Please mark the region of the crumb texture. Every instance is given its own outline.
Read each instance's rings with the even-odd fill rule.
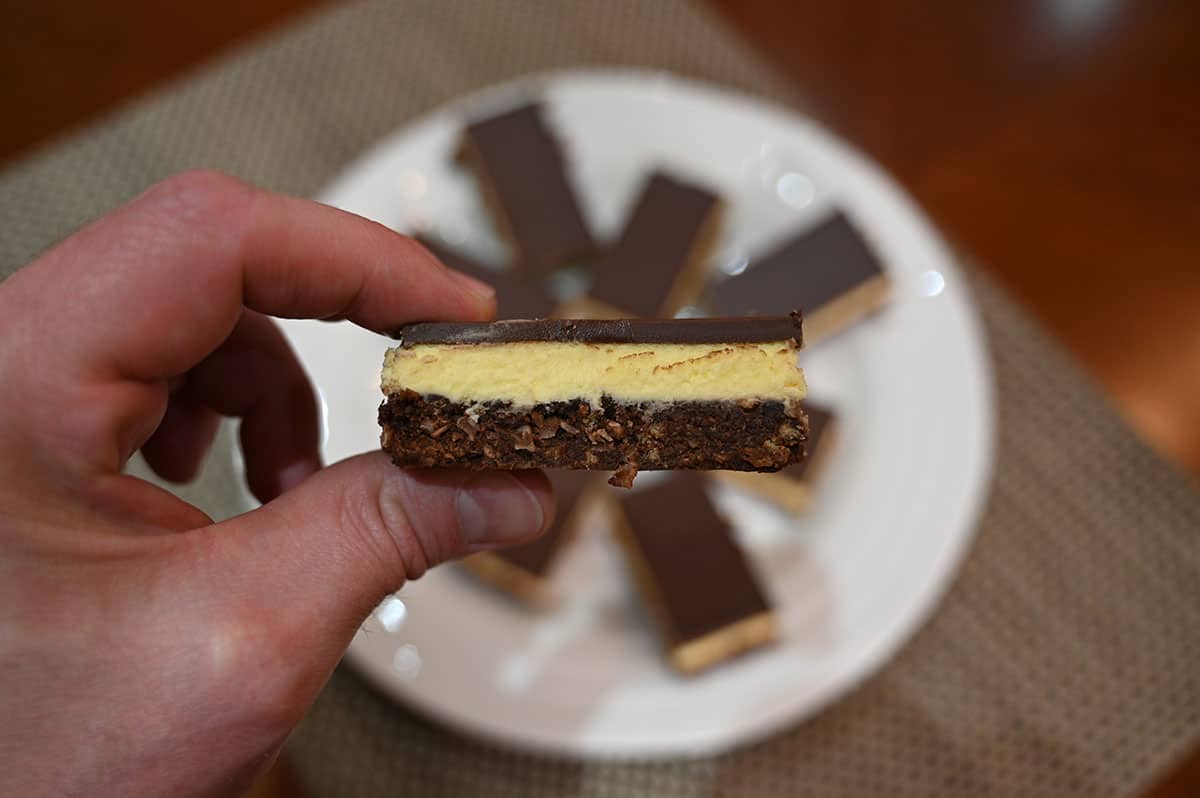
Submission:
[[[743,471],[776,471],[803,458],[807,424],[798,402],[729,402],[621,403],[604,396],[598,409],[586,401],[554,402],[525,407],[502,402],[468,405],[407,390],[390,394],[379,410],[383,447],[397,465],[405,467],[449,467],[481,469],[565,468],[615,471],[612,483],[628,487],[639,470],[720,469]]]

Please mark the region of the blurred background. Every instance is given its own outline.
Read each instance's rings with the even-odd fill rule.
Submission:
[[[863,0],[703,0],[751,47],[789,79],[806,110],[875,158],[912,194],[951,242],[998,277],[1083,364],[1137,431],[1157,450],[1200,478],[1200,4],[1186,0],[933,0],[916,4]],[[1,168],[164,82],[325,4],[325,0],[220,0],[179,4],[132,0],[4,1],[0,31]],[[1161,782],[1157,795],[1200,795],[1200,757],[1194,754]],[[258,794],[294,794],[286,773],[275,770]]]
[[[917,6],[872,0],[847,3],[836,0],[702,0],[791,81],[808,111],[880,161],[915,197],[950,240],[993,272],[1079,357],[1141,434],[1165,455],[1200,475],[1200,101],[1200,6],[1188,0],[980,0],[970,3],[935,0]],[[141,0],[44,0],[38,3],[5,2],[0,35],[0,96],[8,112],[0,129],[0,166],[160,83],[321,5],[324,0],[212,0],[203,4],[165,4]]]

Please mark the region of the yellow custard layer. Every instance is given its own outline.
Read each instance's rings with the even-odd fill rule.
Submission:
[[[468,403],[497,400],[523,406],[582,398],[597,406],[602,395],[626,402],[733,400],[750,398],[764,400],[800,400],[807,392],[792,341],[740,344],[599,344],[540,342],[459,345],[425,344],[389,350],[385,357],[381,386],[385,395],[406,389],[425,395],[440,395],[455,402]]]

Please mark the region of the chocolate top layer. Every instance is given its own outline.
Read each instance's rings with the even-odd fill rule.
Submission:
[[[591,256],[595,246],[567,175],[565,161],[558,141],[544,123],[540,104],[531,104],[470,124],[465,131],[467,162],[482,172],[485,193],[503,216],[506,229],[516,249],[519,268],[531,275],[547,275],[576,259]]]
[[[550,315],[555,305],[554,300],[540,283],[525,279],[511,271],[491,269],[440,242],[417,235],[416,239],[447,266],[491,285],[496,293],[497,313],[502,318],[519,319],[540,318]]]
[[[868,280],[882,274],[880,264],[865,241],[843,214],[838,213],[818,226],[787,241],[766,257],[752,260],[744,272],[715,285],[712,291],[714,312],[724,315],[777,314],[798,306],[809,314]]]
[[[708,221],[720,206],[717,196],[700,188],[673,179],[656,172],[646,183],[616,245],[607,251],[594,267],[595,281],[588,293],[593,298],[636,316],[651,317],[670,314],[675,309],[663,307],[672,291],[679,272],[687,266]]]
[[[829,409],[809,401],[804,400],[802,406],[807,418],[808,429],[805,446],[805,457],[801,460],[794,463],[784,468],[780,473],[794,479],[802,479],[812,462],[817,451],[835,419],[834,413]]]
[[[670,623],[674,645],[687,642],[751,616],[767,611],[769,607],[743,554],[728,526],[715,510],[704,489],[701,477],[691,472],[678,472],[652,488],[635,492],[621,502],[631,535],[657,589],[657,597]]]
[[[407,325],[392,333],[404,349],[423,344],[461,345],[530,342],[645,344],[761,343],[793,339],[798,347],[803,343],[800,311],[792,311],[791,315],[774,317],[600,320],[559,319],[510,320],[483,323],[467,322],[427,322]]]

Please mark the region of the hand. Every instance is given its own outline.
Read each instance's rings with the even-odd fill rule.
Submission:
[[[320,469],[314,393],[284,339],[267,315],[350,320],[379,332],[415,319],[482,320],[495,310],[491,289],[441,266],[420,245],[362,218],[307,201],[266,193],[221,175],[192,172],[167,181],[62,243],[0,286],[0,715],[0,795],[204,795],[237,792],[265,769],[325,681],[361,622],[382,597],[436,564],[472,551],[536,537],[550,521],[549,487],[541,473],[404,472],[376,451]],[[139,448],[159,475],[179,482],[193,476],[215,432],[218,414],[238,416],[250,487],[264,507],[220,524],[161,488],[121,472]]]

